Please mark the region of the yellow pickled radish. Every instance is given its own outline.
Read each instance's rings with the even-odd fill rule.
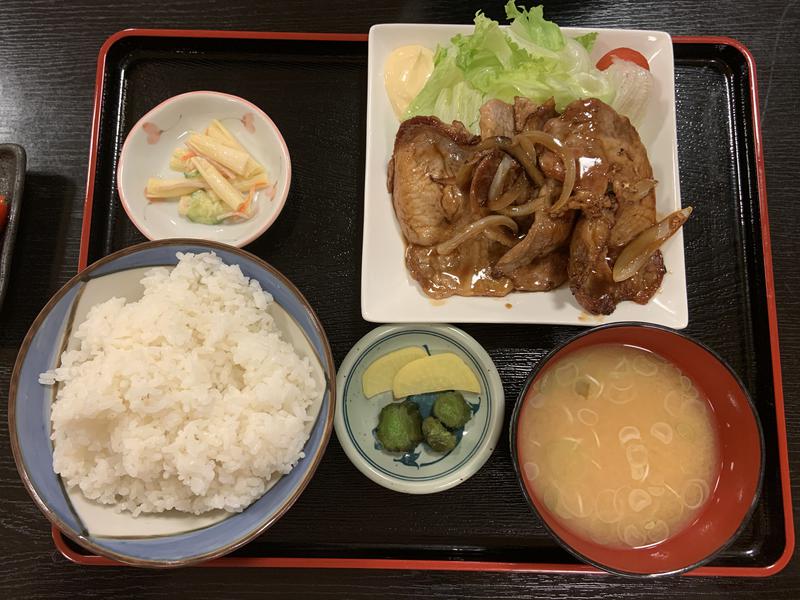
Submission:
[[[382,356],[371,363],[362,376],[362,385],[364,396],[370,398],[384,392],[392,390],[393,381],[398,371],[408,363],[427,356],[427,354],[423,348],[418,346],[412,346],[399,349]]]
[[[480,384],[473,370],[458,356],[452,353],[442,353],[418,359],[403,366],[395,375],[392,388],[395,398],[400,398],[412,395],[449,390],[458,390],[476,393],[480,393]]]

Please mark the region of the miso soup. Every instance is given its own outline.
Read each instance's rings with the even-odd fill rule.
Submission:
[[[549,366],[538,378],[519,415],[518,440],[521,470],[534,494],[566,528],[580,536],[610,547],[640,547],[659,543],[692,523],[711,495],[719,475],[719,450],[710,404],[693,382],[671,363],[648,351],[622,345],[603,345],[577,350]]]

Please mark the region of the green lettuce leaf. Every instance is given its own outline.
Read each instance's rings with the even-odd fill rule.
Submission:
[[[510,0],[505,6],[506,17],[511,21],[510,30],[520,38],[553,51],[557,51],[563,48],[565,44],[565,39],[558,25],[543,18],[543,6],[536,6],[527,11],[522,7],[515,6],[514,1]]]
[[[434,68],[429,79],[408,107],[405,119],[417,115],[431,115],[436,114],[433,109],[440,94],[464,81],[463,74],[455,62],[455,54],[454,49],[438,46],[433,58]]]
[[[478,12],[475,17],[475,30],[469,35],[458,35],[452,38],[448,46],[438,47],[434,57],[434,69],[429,80],[410,105],[404,117],[408,118],[419,115],[434,115],[446,122],[459,120],[472,131],[477,132],[480,106],[494,97],[511,103],[515,96],[524,96],[540,103],[554,96],[558,109],[578,98],[596,97],[609,102],[613,97],[613,91],[603,73],[595,69],[586,50],[594,41],[595,34],[588,34],[575,40],[567,39],[556,24],[544,19],[541,6],[527,10],[515,6],[513,0],[506,5],[506,13],[512,21],[508,30],[501,29],[498,23]]]
[[[598,34],[597,32],[591,32],[574,38],[577,42],[581,44],[587,51],[591,51],[597,38]]]

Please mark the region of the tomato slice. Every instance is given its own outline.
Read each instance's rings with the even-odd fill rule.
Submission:
[[[600,58],[596,64],[596,67],[600,70],[604,70],[611,66],[613,59],[616,58],[632,62],[649,71],[649,64],[646,58],[639,52],[630,48],[624,47],[620,47],[610,51]]]

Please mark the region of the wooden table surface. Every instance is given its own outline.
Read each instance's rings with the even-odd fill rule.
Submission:
[[[337,2],[307,0],[293,2],[184,0],[114,3],[83,0],[61,4],[48,0],[0,1],[0,141],[21,143],[28,151],[28,171],[21,223],[8,296],[0,314],[0,410],[5,424],[10,372],[22,337],[42,305],[76,270],[82,216],[97,52],[106,37],[126,27],[143,27],[307,31],[366,32],[373,23],[392,22],[468,23],[479,8],[495,19],[502,17],[502,2],[452,2],[438,0],[416,3],[390,0]],[[149,571],[124,568],[87,568],[70,564],[53,549],[49,525],[24,491],[11,456],[7,427],[0,428],[0,594],[3,598],[150,597],[224,598],[235,597],[370,598],[396,597],[525,598],[672,597],[676,596],[790,598],[800,597],[800,562],[796,558],[779,574],[767,579],[717,579],[685,577],[654,581],[636,581],[610,576],[576,576],[519,574],[316,570],[208,569]],[[795,509],[800,501],[800,445],[796,434],[800,433],[800,303],[790,295],[800,286],[800,245],[796,242],[798,194],[796,179],[800,102],[800,3],[796,1],[735,2],[728,0],[687,0],[672,2],[624,0],[546,2],[546,15],[562,25],[654,29],[682,35],[724,35],[736,38],[752,49],[758,68],[786,408]]]

